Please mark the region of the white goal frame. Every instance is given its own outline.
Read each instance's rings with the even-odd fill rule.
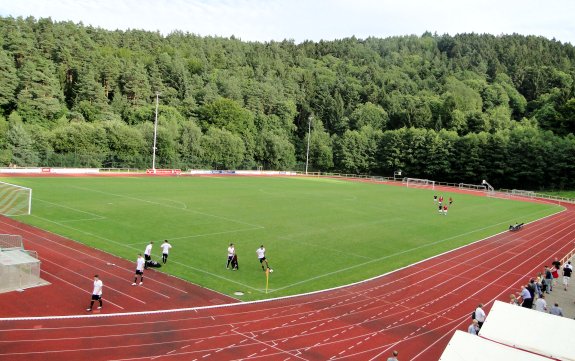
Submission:
[[[33,189],[5,182],[0,181],[0,215],[11,216],[30,215],[32,206],[32,190]]]
[[[408,188],[412,187],[413,188],[428,188],[435,189],[435,181],[427,179],[411,178],[405,178],[404,182]]]

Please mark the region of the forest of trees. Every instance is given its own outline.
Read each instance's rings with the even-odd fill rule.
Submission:
[[[176,32],[166,35],[142,30],[115,31],[48,19],[0,17],[0,166],[103,167],[150,168],[157,92],[159,94],[157,168],[271,169],[276,170],[303,169],[310,124],[310,170],[390,176],[400,168],[405,176],[476,184],[484,179],[499,188],[544,189],[575,189],[575,49],[572,45],[535,36],[462,34],[453,36],[427,33],[420,36],[356,39],[297,43],[290,41],[262,43]]]

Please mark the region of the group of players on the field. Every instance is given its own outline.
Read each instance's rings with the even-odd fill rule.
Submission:
[[[438,210],[439,214],[443,215],[447,215],[448,209],[448,204],[450,208],[453,203],[453,198],[449,197],[448,203],[444,203],[444,198],[441,194],[440,196],[434,195],[433,200],[434,198],[434,203],[438,203]]]

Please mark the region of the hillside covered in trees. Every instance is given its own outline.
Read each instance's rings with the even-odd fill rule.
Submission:
[[[477,183],[484,178],[497,187],[529,189],[575,187],[575,47],[536,36],[463,34],[454,36],[430,34],[389,38],[347,39],[296,44],[292,41],[261,43],[175,32],[166,36],[150,31],[110,31],[78,24],[41,19],[0,18],[0,166],[69,166],[150,168],[156,95],[159,91],[157,167],[237,169],[300,169],[305,161],[309,121],[311,125],[309,169],[390,176],[400,168],[406,176],[453,182]]]

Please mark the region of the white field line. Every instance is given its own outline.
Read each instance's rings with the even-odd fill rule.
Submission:
[[[93,192],[112,196],[122,198],[134,200],[145,203],[152,204],[162,207],[176,209],[182,211],[193,213],[205,216],[223,220],[230,222],[241,224],[260,229],[264,229],[266,227],[245,222],[239,220],[221,216],[203,212],[191,209],[184,209],[166,204],[135,197],[107,192],[86,188],[76,186],[72,188],[74,188],[90,192]]]
[[[380,262],[386,259],[393,258],[408,253],[439,244],[461,237],[473,234],[496,226],[507,225],[511,220],[507,220],[505,221],[477,229],[447,238],[408,249],[368,261],[327,273],[313,277],[278,288],[268,291],[268,293],[279,291],[322,278],[344,272],[376,262]],[[535,215],[544,211],[530,213],[530,215]]]
[[[160,242],[166,239],[171,240],[169,241],[176,240],[194,238],[198,238],[208,236],[225,234],[241,232],[247,231],[258,230],[262,228],[247,228],[242,229],[239,229],[227,231],[210,233],[201,234],[184,236],[180,237],[167,237],[155,241]],[[149,242],[140,242],[136,243],[126,244],[129,246],[133,246],[137,245],[144,246]]]
[[[173,313],[185,311],[194,311],[212,309],[233,307],[237,307],[238,303],[225,304],[185,308],[150,311],[131,312],[111,314],[87,315],[55,316],[22,317],[0,318],[0,321],[16,321],[39,320],[62,319],[72,319],[89,317],[102,318],[124,317],[126,316],[169,313]],[[505,233],[509,231],[504,231],[497,234],[493,235],[439,254],[404,267],[364,280],[344,285],[322,290],[309,292],[301,294],[267,299],[263,300],[250,301],[239,303],[244,305],[273,302],[280,300],[284,300],[306,296],[321,294],[336,290],[358,285],[363,284],[413,266],[419,264],[435,259],[468,246],[474,244],[490,239],[500,234]],[[558,213],[546,216],[534,222],[557,215]],[[564,209],[559,213],[565,212]],[[293,307],[293,304],[288,307]]]
[[[32,214],[31,216],[53,223],[57,224],[61,226],[92,237],[96,238],[118,245],[138,251],[142,249],[136,247],[120,243],[101,236],[72,227],[71,226],[54,221],[41,217]],[[171,260],[170,262],[195,271],[201,273],[244,287],[256,291],[260,290],[259,289],[240,282],[235,281],[230,279],[207,271],[199,268],[193,267],[183,263],[176,261]],[[176,289],[178,289],[168,285],[164,285]],[[230,297],[229,295],[225,295],[226,297]],[[217,293],[219,292],[212,290]]]
[[[369,260],[373,260],[373,258],[353,253],[345,251],[342,251],[334,248],[317,245],[313,243],[302,241],[292,238],[281,236],[276,238],[280,239],[287,240],[287,241],[299,243],[307,246],[325,250],[332,252],[340,253],[349,256],[353,256],[359,258],[367,259]]]
[[[107,217],[90,212],[81,210],[76,208],[55,203],[40,199],[34,197],[34,201],[37,202],[37,201],[49,204],[54,206],[71,210],[75,212],[82,213],[92,216],[91,218],[78,219],[64,220],[60,222],[71,222],[75,221],[92,220],[97,220],[106,219]]]

